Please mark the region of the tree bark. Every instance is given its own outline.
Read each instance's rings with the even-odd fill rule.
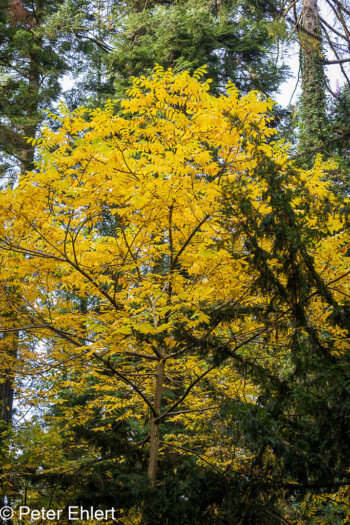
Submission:
[[[22,175],[33,168],[34,160],[34,146],[27,143],[25,137],[35,137],[38,121],[38,97],[40,86],[40,74],[39,65],[35,51],[28,53],[29,63],[27,72],[28,80],[29,103],[26,112],[26,119],[27,121],[23,127],[19,140],[22,144],[21,148],[20,157],[21,164],[20,169]],[[6,371],[1,379],[0,388],[0,417],[5,422],[6,426],[10,426],[12,422],[14,391],[13,384],[14,378],[13,373],[10,369]],[[9,348],[6,352],[10,360],[16,359],[18,352],[18,333],[14,332],[12,335],[6,334],[3,338],[3,343]],[[35,37],[35,41],[39,46],[42,45],[42,41],[39,37]],[[8,314],[9,318],[14,317],[14,312]]]
[[[4,334],[1,342],[4,347],[4,352],[8,358],[9,362],[7,367],[5,362],[2,369],[0,387],[0,418],[8,428],[12,423],[14,391],[14,384],[13,361],[17,358],[18,352],[18,332],[12,332],[14,333]]]
[[[10,425],[12,418],[13,396],[13,390],[11,380],[7,377],[4,382],[0,384],[0,391],[1,413],[1,419],[7,427]]]
[[[326,126],[326,104],[325,95],[326,81],[323,62],[322,61],[322,41],[320,37],[318,4],[316,0],[303,0],[302,17],[302,30],[299,34],[301,54],[302,91],[299,115],[300,121],[300,137],[299,150],[304,155],[306,167],[313,163],[314,154],[310,151],[323,146],[327,135]]]
[[[148,472],[148,476],[152,486],[155,486],[156,482],[159,451],[159,443],[160,435],[159,422],[155,421],[154,418],[151,422],[150,431],[150,451]],[[165,362],[163,359],[158,362],[157,371],[155,384],[154,401],[154,408],[157,414],[160,415],[161,404],[163,384],[165,367]]]
[[[26,111],[26,119],[27,121],[23,128],[23,137],[30,137],[34,138],[36,133],[39,119],[38,114],[38,102],[40,86],[40,78],[39,61],[35,52],[30,52],[29,55],[28,80],[28,89],[30,102]],[[21,174],[23,175],[28,171],[32,170],[34,166],[34,157],[35,147],[29,143],[27,143],[25,138],[23,138],[23,148],[21,154]],[[35,42],[40,48],[42,45],[42,39],[35,37]]]
[[[302,23],[303,27],[309,35],[310,33],[313,35],[318,36],[318,7],[317,0],[304,0],[303,4]]]

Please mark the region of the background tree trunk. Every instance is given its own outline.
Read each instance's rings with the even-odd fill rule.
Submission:
[[[6,349],[6,353],[9,360],[9,368],[5,365],[0,384],[0,419],[5,423],[6,427],[10,426],[12,422],[13,409],[14,387],[13,383],[14,379],[13,369],[12,371],[11,361],[17,358],[18,350],[18,332],[12,332],[3,336],[2,342]]]
[[[300,42],[302,85],[302,90],[300,110],[300,138],[299,147],[306,165],[310,165],[316,153],[316,149],[321,150],[326,138],[326,100],[325,95],[326,81],[322,56],[322,42],[319,29],[319,17],[317,0],[304,0],[302,10],[302,29],[299,34]]]

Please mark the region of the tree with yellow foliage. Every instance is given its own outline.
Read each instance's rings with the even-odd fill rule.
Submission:
[[[148,447],[148,477],[151,486],[156,488],[158,459],[172,450],[197,456],[199,464],[248,479],[258,467],[273,487],[274,472],[283,472],[284,455],[268,440],[259,449],[246,437],[231,436],[229,429],[238,424],[237,415],[228,412],[222,430],[223,405],[249,406],[257,414],[265,407],[267,391],[273,399],[288,399],[288,419],[300,406],[290,395],[292,378],[309,372],[302,359],[337,367],[349,350],[346,319],[348,233],[336,211],[338,204],[322,178],[330,165],[317,160],[311,171],[298,170],[288,158],[288,147],[276,140],[267,115],[273,104],[253,92],[241,98],[233,85],[228,85],[226,94],[218,97],[209,94],[209,82],[200,82],[204,69],[192,76],[156,68],[151,78],[135,78],[126,99],[92,111],[80,108],[71,113],[61,105],[57,131],[44,127],[39,143],[41,153],[36,170],[22,176],[17,187],[1,194],[1,287],[10,281],[17,298],[4,294],[3,311],[11,306],[18,324],[2,330],[22,333],[18,357],[10,363],[21,377],[42,377],[39,386],[23,382],[17,395],[30,403],[60,404],[66,428],[85,424],[96,409],[103,419],[96,431],[109,432],[111,416],[115,421],[135,420],[147,433],[140,444],[129,435],[130,444]],[[62,392],[93,393],[83,408],[66,405]],[[142,523],[155,522],[145,514]]]

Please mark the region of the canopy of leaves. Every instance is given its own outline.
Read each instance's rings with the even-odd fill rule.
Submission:
[[[284,513],[284,502],[292,503],[313,490],[334,490],[349,482],[348,465],[349,312],[348,229],[338,201],[324,178],[333,165],[318,160],[308,172],[295,166],[284,143],[276,141],[267,114],[273,103],[252,92],[241,98],[231,82],[223,96],[210,95],[208,82],[199,82],[205,70],[175,74],[158,66],[150,77],[136,78],[122,103],[109,101],[104,109],[69,111],[62,105],[56,131],[45,127],[39,140],[41,155],[35,170],[22,176],[17,187],[1,193],[1,312],[12,310],[11,324],[4,325],[4,333],[20,332],[19,357],[3,364],[3,372],[14,369],[18,377],[41,379],[19,383],[18,394],[23,402],[41,405],[47,416],[45,433],[38,432],[32,443],[44,443],[60,429],[60,436],[53,444],[53,466],[36,459],[29,477],[20,453],[11,459],[32,483],[43,483],[57,505],[62,504],[67,487],[75,486],[75,500],[107,506],[113,501],[120,514],[141,522],[204,523],[267,523]],[[158,473],[146,483],[146,470],[155,452],[159,463]],[[103,500],[100,478],[113,480]]]

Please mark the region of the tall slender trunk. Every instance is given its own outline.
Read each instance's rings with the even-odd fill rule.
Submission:
[[[0,384],[0,418],[7,428],[12,424],[13,406],[14,390],[13,381],[14,383],[13,361],[16,360],[18,353],[18,332],[10,332],[9,334],[5,334],[2,339],[2,343],[5,347],[5,351],[8,361],[8,366],[5,365],[2,369],[3,373],[2,380]]]
[[[26,77],[28,82],[28,96],[26,97],[27,105],[25,111],[25,122],[21,125],[21,129],[16,130],[13,134],[20,161],[20,171],[22,175],[33,168],[34,158],[34,147],[28,143],[25,137],[35,137],[38,121],[38,96],[40,88],[40,66],[37,54],[37,50],[34,48],[28,52],[28,68],[26,73]],[[18,332],[0,333],[3,355],[3,360],[0,375],[0,417],[6,428],[10,428],[13,422],[14,387],[15,377],[15,363],[18,356],[19,344]],[[9,306],[9,311],[4,313],[0,321],[0,330],[17,326],[16,318],[16,314]],[[11,505],[11,498],[6,491],[0,489],[1,504]],[[40,37],[35,37],[35,42],[39,47],[42,43]],[[11,285],[9,282],[9,295],[11,295]],[[17,295],[15,288],[13,296]],[[13,522],[8,520],[9,525]]]
[[[2,357],[1,361],[0,384],[0,428],[1,432],[0,440],[2,439],[4,430],[11,428],[13,420],[14,381],[15,380],[14,363],[18,356],[18,332],[10,332],[6,333],[0,333],[0,344]],[[11,497],[5,484],[0,487],[0,506],[11,505]],[[10,312],[0,317],[0,328],[9,328],[13,324],[14,316],[14,312]],[[2,457],[2,450],[0,453],[0,474],[4,474],[1,469]],[[12,520],[7,520],[8,525],[13,525]],[[5,450],[3,443],[1,449]]]
[[[303,0],[302,17],[302,25],[303,31],[299,33],[301,56],[302,88],[301,102],[299,115],[300,117],[300,136],[299,149],[304,155],[306,165],[310,165],[319,149],[323,146],[327,136],[326,123],[326,101],[325,92],[326,80],[322,58],[322,41],[320,36],[318,6],[317,0]]]
[[[148,472],[148,476],[152,486],[155,486],[156,482],[159,451],[160,431],[159,426],[159,422],[155,421],[154,418],[151,422],[150,435],[150,451]],[[165,367],[165,361],[161,360],[158,364],[157,369],[155,385],[154,400],[154,408],[157,414],[160,414],[162,395],[163,384]]]
[[[28,89],[30,102],[29,103],[26,112],[26,122],[23,127],[23,137],[30,137],[34,138],[37,130],[38,122],[38,102],[40,86],[40,74],[38,57],[37,57],[35,51],[29,53],[28,82]],[[33,169],[35,148],[31,143],[27,143],[25,138],[23,140],[23,145],[21,153],[21,173],[22,175]],[[35,41],[38,46],[42,46],[42,41],[39,37],[35,37]]]
[[[26,142],[25,137],[35,137],[38,119],[38,95],[40,87],[40,74],[38,60],[35,52],[30,52],[28,56],[29,60],[28,71],[27,75],[28,79],[29,102],[26,111],[26,117],[27,121],[23,127],[21,140],[22,144],[20,157],[21,159],[21,175],[32,169],[34,161],[34,147]],[[8,427],[12,422],[14,392],[14,388],[13,384],[14,380],[13,371],[7,370],[2,378],[0,376],[0,384],[1,418]],[[18,333],[14,332],[4,336],[3,341],[6,347],[6,352],[11,362],[17,358],[18,350]],[[15,318],[15,313],[12,312],[6,315],[11,318]],[[36,38],[36,44],[41,45],[41,39]]]

